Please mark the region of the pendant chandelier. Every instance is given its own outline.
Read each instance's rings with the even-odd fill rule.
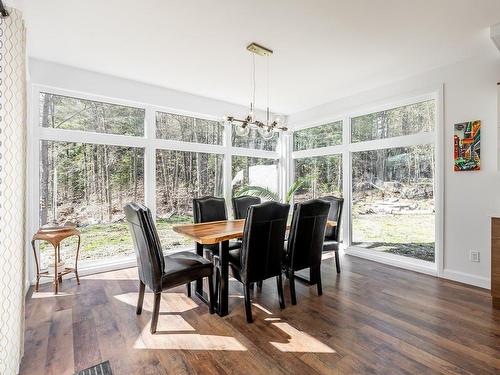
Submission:
[[[234,127],[235,135],[242,137],[248,136],[251,128],[257,129],[258,133],[266,140],[272,139],[276,130],[286,131],[287,129],[284,125],[281,116],[276,116],[271,121],[271,113],[269,107],[269,58],[274,52],[253,42],[245,48],[252,54],[252,80],[251,78],[252,95],[250,105],[249,114],[243,119],[239,119],[231,115],[225,116],[224,120]],[[262,122],[255,117],[256,90],[255,59],[256,55],[265,56],[267,60],[267,97],[266,118]]]

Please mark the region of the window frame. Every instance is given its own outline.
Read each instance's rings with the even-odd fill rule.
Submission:
[[[279,134],[278,142],[276,151],[259,150],[240,147],[233,147],[231,143],[231,128],[229,124],[223,124],[223,140],[222,145],[215,145],[156,138],[156,112],[164,112],[214,121],[221,121],[218,117],[199,113],[106,96],[37,84],[32,84],[29,91],[28,125],[27,144],[27,195],[26,199],[27,211],[27,221],[26,242],[30,243],[32,234],[36,232],[40,226],[39,219],[40,185],[39,179],[40,173],[40,142],[44,140],[53,141],[83,143],[144,148],[144,202],[150,209],[156,221],[156,150],[170,150],[219,154],[223,156],[223,195],[226,200],[228,212],[232,212],[231,201],[231,167],[232,156],[245,156],[278,160],[278,189],[281,197],[284,175],[283,162],[286,158],[284,154],[283,135]],[[78,130],[45,128],[39,122],[40,106],[40,93],[45,93],[65,96],[110,104],[123,105],[145,110],[143,136],[120,135]],[[80,275],[121,268],[135,265],[135,256],[125,258],[96,260],[91,262],[80,262]],[[33,251],[28,247],[28,267],[27,272],[30,282],[34,280],[34,266]],[[177,250],[186,250],[180,247]]]
[[[444,272],[443,232],[444,228],[444,188],[443,179],[444,174],[443,97],[443,85],[441,84],[389,98],[382,99],[373,103],[352,108],[328,117],[322,118],[313,122],[301,124],[293,127],[293,131],[314,127],[341,120],[342,124],[343,142],[339,145],[297,151],[293,151],[293,138],[290,144],[290,156],[291,161],[288,166],[289,184],[293,181],[295,174],[295,160],[308,157],[336,155],[340,154],[342,158],[343,187],[344,207],[342,220],[343,230],[343,243],[344,253],[393,265],[404,268],[437,276],[442,276]],[[431,263],[411,258],[391,254],[379,253],[352,245],[352,156],[354,152],[421,145],[424,144],[433,144],[435,156],[434,196],[435,206],[435,262]],[[435,105],[435,119],[434,130],[430,132],[424,132],[403,136],[359,142],[351,142],[351,118],[413,104],[434,99]]]

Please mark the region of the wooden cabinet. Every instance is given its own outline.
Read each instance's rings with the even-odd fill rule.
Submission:
[[[495,217],[491,219],[491,293],[493,306],[500,309],[500,218]]]

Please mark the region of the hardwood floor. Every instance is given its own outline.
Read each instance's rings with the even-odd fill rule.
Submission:
[[[25,351],[20,374],[70,374],[108,359],[115,374],[327,374],[500,374],[500,311],[492,309],[489,291],[463,285],[349,256],[344,256],[342,273],[337,276],[333,257],[323,261],[323,297],[317,297],[316,288],[296,283],[298,305],[291,306],[287,280],[285,284],[286,310],[280,310],[274,280],[265,281],[262,292],[255,291],[253,305],[254,323],[246,324],[241,284],[232,280],[230,292],[230,314],[223,318],[208,313],[208,308],[195,297],[187,298],[185,286],[174,289],[163,295],[157,335],[149,334],[152,305],[152,293],[146,294],[142,316],[135,315],[138,286],[136,268],[83,277],[79,287],[74,280],[64,280],[61,296],[53,297],[50,284],[45,285],[27,301]]]

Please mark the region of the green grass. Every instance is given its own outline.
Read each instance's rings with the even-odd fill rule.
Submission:
[[[353,218],[353,240],[358,246],[434,262],[434,214],[401,215],[383,214],[385,215],[370,214],[364,215],[356,214]],[[81,248],[79,260],[84,261],[130,256],[134,254],[132,240],[125,222],[93,225],[79,228],[81,232]],[[162,245],[164,251],[181,246],[192,246],[193,242],[185,237],[177,234],[171,229],[174,224],[193,222],[190,216],[175,215],[167,219],[158,219],[156,225]],[[61,256],[67,263],[73,263],[76,251],[77,238],[69,238],[61,243]],[[41,247],[43,268],[53,259],[53,248],[49,245],[43,244]]]
[[[357,214],[353,217],[353,244],[374,250],[386,252],[410,257],[434,262],[434,249],[435,245],[434,240],[435,236],[434,215],[430,213],[423,214],[367,214],[363,215]]]
[[[103,259],[108,259],[111,257],[121,257],[134,255],[134,251],[131,237],[126,223],[122,222],[107,224],[99,224],[79,228],[81,235],[81,245],[79,261],[85,261]],[[175,247],[182,246],[189,246],[193,242],[174,232],[171,227],[175,224],[192,222],[192,218],[188,216],[182,216],[178,215],[167,219],[158,219],[156,224],[163,250],[168,250]],[[73,263],[76,253],[77,240],[75,236],[63,241],[61,245],[61,258],[67,262]],[[51,245],[43,244],[40,247],[42,255],[42,267],[53,261],[54,252]]]

